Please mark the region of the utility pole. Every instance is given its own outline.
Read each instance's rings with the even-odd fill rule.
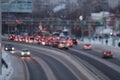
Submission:
[[[89,40],[91,43],[91,27],[92,21],[90,19],[88,27],[88,34]]]
[[[2,36],[2,15],[1,6],[0,7],[0,76],[2,73],[2,68],[1,70],[2,65],[1,63],[2,53],[2,49],[1,44],[2,38],[1,40]],[[0,4],[1,5],[1,1]]]
[[[81,25],[82,33],[81,39],[83,42],[84,38],[84,31],[82,23],[83,21],[83,16],[79,16],[80,21]]]

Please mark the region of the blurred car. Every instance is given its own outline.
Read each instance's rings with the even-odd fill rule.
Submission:
[[[31,54],[29,50],[27,49],[22,49],[21,53],[21,57],[28,57],[26,56],[30,57],[30,53]]]
[[[34,38],[34,43],[38,43],[41,37],[39,36],[38,36]]]
[[[27,42],[32,43],[34,42],[34,36],[29,36],[29,41]]]
[[[18,36],[15,36],[15,41],[19,41]]]
[[[19,36],[19,40],[20,42],[24,41],[24,37],[23,36]]]
[[[11,44],[7,44],[4,46],[4,50],[7,51],[11,51],[15,50],[14,46]]]
[[[58,43],[58,48],[62,49],[61,48],[69,49],[70,44],[69,44],[68,40],[64,39],[61,39],[59,45]]]
[[[76,38],[72,38],[72,40],[73,44],[77,45],[78,44],[78,40]]]
[[[45,38],[43,38],[40,40],[40,44],[44,46],[45,46],[49,45],[49,41]]]
[[[15,40],[15,35],[10,35],[9,38],[9,40]]]
[[[92,49],[92,45],[90,44],[84,44],[83,49],[88,49],[86,50]]]
[[[113,58],[113,53],[110,51],[104,51],[102,54],[102,58]]]
[[[71,35],[70,37],[74,45],[77,45],[78,44],[78,40],[75,35]]]
[[[73,47],[73,43],[72,39],[68,39],[68,41],[69,47]]]
[[[60,42],[60,40],[52,40],[50,45],[53,47],[58,47],[58,46]]]

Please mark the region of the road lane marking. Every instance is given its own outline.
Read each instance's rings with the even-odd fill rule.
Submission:
[[[87,66],[83,68],[87,69],[85,70],[89,70],[88,71],[90,74],[93,73],[97,76],[96,77],[100,78],[102,80],[110,80],[106,75],[99,70],[94,67],[94,66],[87,62],[88,61],[82,60],[82,59],[75,55],[74,56],[79,62],[83,64],[83,66]],[[94,75],[93,74],[93,76],[94,76]]]
[[[120,66],[117,65],[107,61],[103,59],[101,59],[95,56],[91,55],[79,50],[73,49],[71,49],[71,50],[79,53],[89,57],[98,61],[106,65],[111,68],[117,72],[119,72],[120,74]]]
[[[73,57],[71,57],[71,55],[69,53],[66,54],[66,52],[62,51],[62,52],[57,52],[57,51],[49,50],[48,48],[47,50],[45,48],[42,48],[43,49],[34,46],[34,48],[41,50],[45,53],[45,50],[46,50],[46,53],[49,53],[49,54],[46,54],[60,61],[60,62],[62,62],[63,64],[65,64],[66,67],[72,72],[73,72],[74,75],[80,80],[81,80],[81,77],[84,78],[85,80],[101,80],[98,78],[88,73],[83,67],[83,66],[81,66],[81,64],[78,64],[75,60],[73,60]],[[68,65],[67,63],[66,64],[64,60],[69,61],[71,65]],[[60,59],[60,57],[64,59]],[[73,71],[73,68],[75,71]],[[63,61],[60,60],[63,60]],[[63,54],[63,53],[65,53]],[[58,56],[56,57],[56,56]],[[32,47],[33,48],[33,47]],[[67,55],[68,54],[68,55]],[[58,59],[57,58],[58,58]],[[72,58],[72,59],[71,58]],[[64,63],[63,62],[64,62]],[[82,73],[82,74],[81,74]],[[81,76],[82,75],[82,76]]]
[[[45,72],[46,76],[47,76],[48,80],[57,80],[55,76],[54,75],[54,74],[51,69],[48,65],[43,59],[39,58],[38,57],[33,55],[33,57],[32,58],[40,64]]]
[[[61,53],[63,52],[60,52],[53,50],[47,48],[47,49],[42,47],[38,47],[37,45],[37,47],[33,45],[25,44],[26,45],[22,44],[18,43],[20,44],[12,42],[11,43],[22,46],[28,47],[34,49],[32,48],[38,49],[43,51],[47,51],[52,53],[52,55],[56,55],[55,54],[59,56],[63,57],[67,60],[71,62],[71,64],[73,64],[77,70],[81,72],[87,79],[86,80],[101,80],[97,78],[98,79],[96,79],[95,75],[93,78],[93,75],[89,74],[83,67],[84,66],[80,66],[82,65],[77,63],[79,62],[74,61],[76,60],[71,59],[71,57],[66,54],[68,52],[63,51],[64,54]],[[78,74],[76,75],[80,77],[80,75]],[[9,43],[11,42],[6,42]]]

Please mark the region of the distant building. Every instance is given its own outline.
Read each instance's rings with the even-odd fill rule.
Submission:
[[[98,9],[99,7],[100,11],[108,11],[109,9],[108,0],[96,0],[98,4]]]
[[[6,12],[19,13],[31,13],[32,11],[32,1],[30,0],[2,0],[1,3],[2,3],[1,6],[2,12]]]
[[[108,0],[108,3],[111,8],[114,8],[118,6],[119,4],[120,6],[120,0]]]
[[[105,10],[105,7],[107,4],[110,8],[114,8],[118,6],[119,4],[120,6],[120,0],[97,0],[99,4],[101,4]]]

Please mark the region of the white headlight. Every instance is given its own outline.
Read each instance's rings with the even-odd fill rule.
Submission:
[[[14,47],[11,49],[14,50]]]
[[[45,45],[45,42],[42,42],[42,45]]]
[[[21,52],[21,55],[24,55],[24,52]]]
[[[8,48],[4,48],[7,50],[8,50]]]
[[[30,55],[30,52],[26,53],[29,55]]]

